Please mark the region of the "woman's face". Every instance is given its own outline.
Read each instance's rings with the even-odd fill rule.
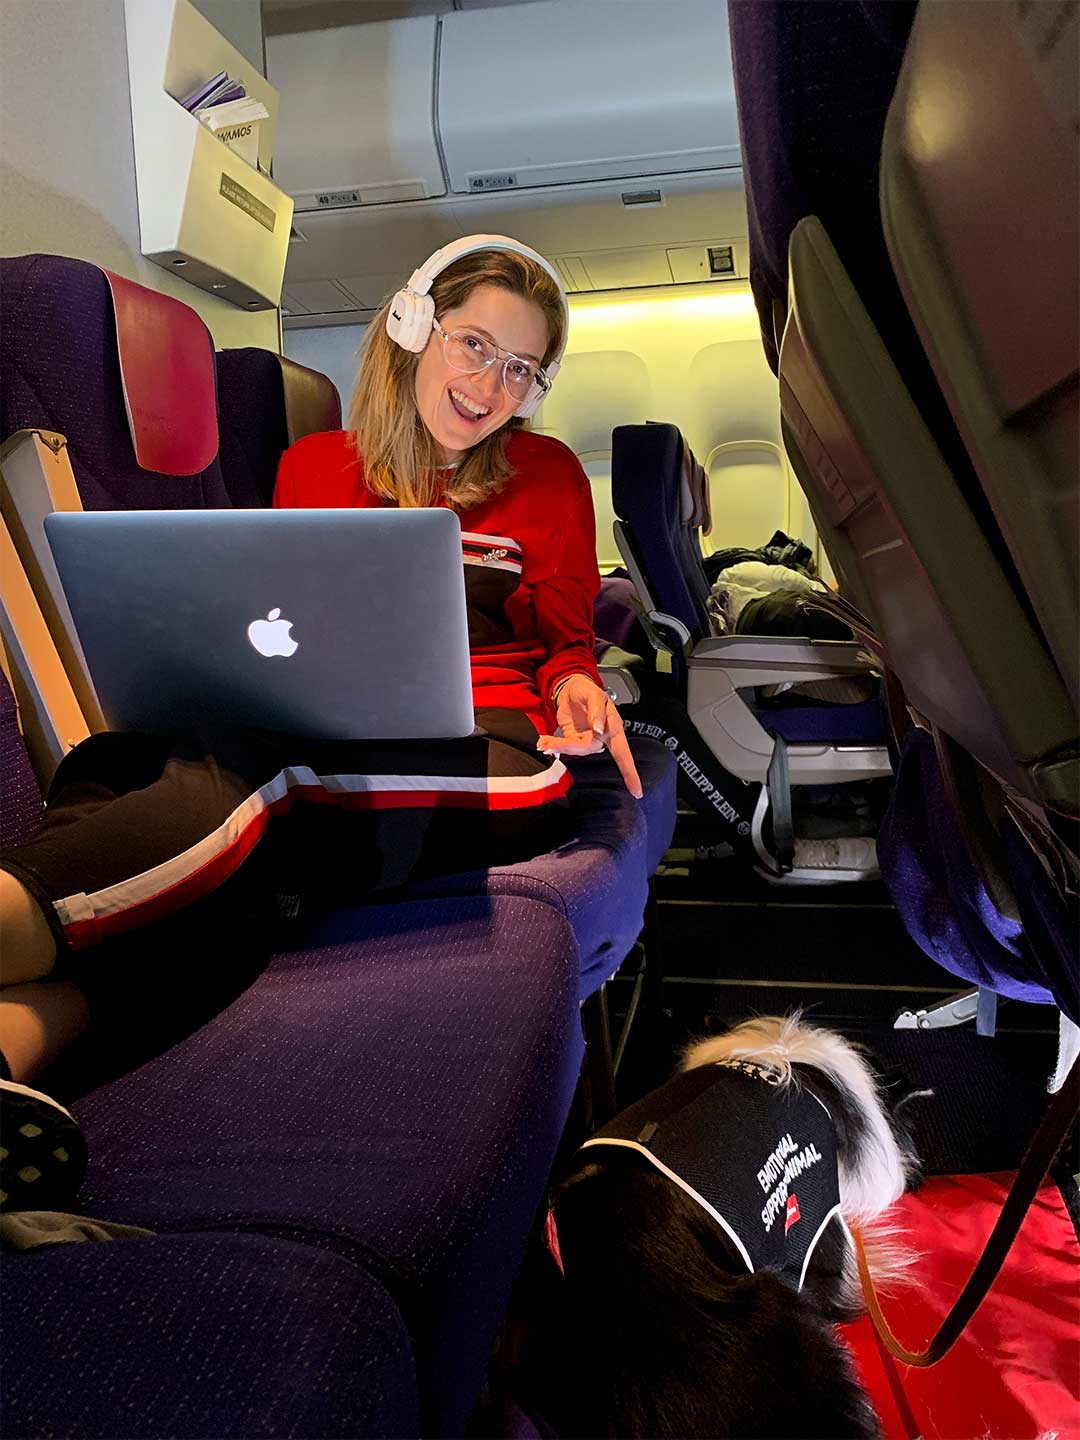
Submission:
[[[521,402],[508,394],[502,382],[503,361],[497,358],[486,370],[467,375],[454,370],[446,362],[443,340],[434,330],[419,360],[415,375],[415,398],[421,418],[437,444],[441,465],[455,464],[465,452],[508,422]],[[461,306],[437,317],[446,333],[464,327],[488,337],[501,349],[540,364],[549,340],[545,316],[538,305],[498,286],[484,285],[475,288]]]

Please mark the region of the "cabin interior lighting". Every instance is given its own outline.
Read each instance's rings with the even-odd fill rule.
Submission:
[[[575,330],[594,325],[631,324],[640,323],[661,311],[672,320],[712,317],[719,319],[754,316],[756,312],[752,295],[748,286],[726,285],[721,293],[671,293],[671,286],[646,298],[635,297],[605,298],[601,302],[585,296],[569,296]]]

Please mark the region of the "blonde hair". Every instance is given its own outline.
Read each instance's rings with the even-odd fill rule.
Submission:
[[[364,465],[366,485],[377,494],[404,508],[430,506],[442,499],[455,511],[471,510],[498,492],[514,472],[505,454],[508,434],[527,423],[516,416],[465,453],[444,492],[439,481],[437,445],[418,412],[415,397],[415,373],[421,355],[402,348],[385,333],[389,299],[376,314],[367,332],[349,414],[349,433]],[[560,353],[565,331],[564,305],[555,281],[539,264],[515,252],[489,250],[466,255],[435,277],[431,290],[436,317],[462,306],[473,291],[483,285],[495,285],[537,305],[544,314],[548,332],[544,363]]]

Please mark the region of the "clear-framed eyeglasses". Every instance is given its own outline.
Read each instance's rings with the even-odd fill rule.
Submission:
[[[466,328],[457,328],[449,332],[445,331],[437,319],[432,320],[432,329],[442,339],[447,365],[462,374],[475,374],[487,369],[498,360],[502,360],[502,383],[509,397],[521,401],[527,397],[534,383],[539,385],[545,393],[550,389],[550,381],[543,368],[534,361],[517,356],[500,348],[485,336]]]

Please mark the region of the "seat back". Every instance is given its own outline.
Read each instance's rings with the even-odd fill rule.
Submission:
[[[877,840],[882,870],[903,926],[924,952],[952,973],[977,986],[1005,996],[1043,1004],[1052,1001],[1074,1021],[1080,1011],[1080,975],[1075,962],[1075,919],[1032,847],[1008,817],[1001,828],[1008,882],[1019,903],[1018,915],[1004,914],[987,888],[981,868],[973,856],[961,816],[945,782],[934,740],[914,726],[904,741],[894,789]]]
[[[7,534],[90,732],[104,725],[42,525],[54,509],[157,509],[229,507],[219,462],[214,355],[210,334],[196,312],[179,301],[83,261],[48,255],[30,255],[0,260],[4,326],[0,335],[0,443],[3,447],[0,498]],[[70,697],[47,684],[46,708],[64,716]],[[34,747],[34,763],[43,775],[47,759],[56,764],[55,744]],[[39,664],[42,648],[34,638],[27,653],[29,665]],[[30,731],[48,735],[52,721],[44,722]],[[75,727],[64,721],[62,741],[67,742]],[[13,636],[15,619],[9,614],[4,623]]]
[[[997,775],[1040,803],[1069,809],[1076,784],[1076,717],[1061,679],[921,418],[819,220],[810,217],[795,227],[790,247],[790,312],[781,350],[780,382],[782,421],[790,453],[802,455],[807,485],[823,530],[841,533],[838,549],[857,565],[888,655],[911,703]]]
[[[826,523],[814,501],[816,482],[814,475],[799,449],[794,430],[785,426],[785,447],[789,463],[807,500],[808,507],[825,556],[837,581],[840,594],[852,603],[873,625],[877,624],[874,613],[872,596],[863,581],[858,557],[850,537],[844,528]]]
[[[700,548],[691,521],[700,512],[691,487],[692,459],[678,428],[670,424],[620,425],[612,433],[612,494],[614,510],[636,559],[654,608],[682,623],[694,643],[709,633],[710,627],[705,603],[709,589],[702,565]]]
[[[1080,172],[1076,144],[1080,102],[1078,14],[1075,6],[986,5],[977,0],[923,0],[884,131],[880,200],[887,244],[906,300],[1061,674],[1080,701],[1080,294]]]
[[[218,416],[221,446],[220,459],[224,482],[233,506],[260,507],[271,505],[280,456],[288,446],[309,433],[341,429],[341,402],[336,388],[327,376],[268,350],[253,347],[221,350],[216,355],[218,383]]]
[[[217,457],[213,348],[208,331],[194,311],[180,302],[79,260],[49,255],[28,255],[0,260],[0,288],[3,298],[3,330],[0,336],[0,442],[21,429],[45,429],[65,435],[83,508],[219,508],[231,505]]]
[[[712,530],[712,516],[708,482],[705,472],[683,437],[682,465],[678,488],[681,529],[681,551],[685,574],[700,607],[707,617],[710,583],[704,567],[702,541]],[[711,621],[707,619],[707,627],[711,629]]]
[[[913,0],[729,0],[729,21],[748,211],[750,283],[758,310],[765,353],[774,372],[778,367],[779,337],[786,314],[788,241],[795,224],[809,213],[821,216],[861,292],[902,308],[880,232],[877,207],[877,165],[886,111],[894,90],[915,5]],[[870,312],[882,323],[873,303]]]
[[[712,495],[709,478],[706,469],[696,458],[693,453],[688,451],[688,475],[687,480],[690,508],[688,527],[693,530],[698,552],[702,552],[704,544],[712,534],[713,526],[713,514]]]

